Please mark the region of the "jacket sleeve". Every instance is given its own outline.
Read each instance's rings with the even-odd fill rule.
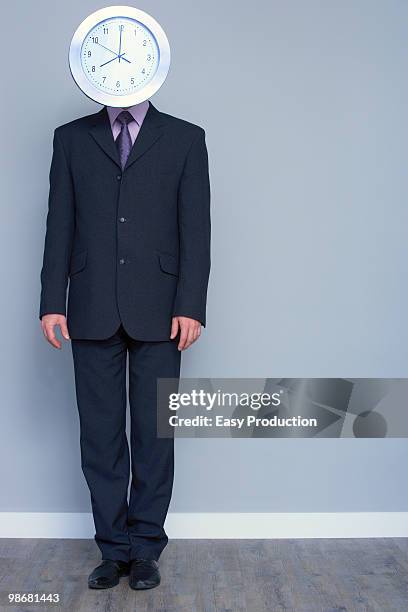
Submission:
[[[49,176],[50,183],[43,264],[41,272],[41,285],[40,318],[46,314],[66,314],[66,294],[75,220],[74,193],[71,175],[63,145],[57,128],[54,133],[53,148],[53,153]]]
[[[200,321],[204,327],[206,323],[206,312],[207,290],[210,268],[210,189],[207,150],[205,140],[205,131],[200,128],[191,145],[185,164],[179,187],[178,198],[178,214],[180,249],[179,272],[179,278],[173,316],[185,316]]]

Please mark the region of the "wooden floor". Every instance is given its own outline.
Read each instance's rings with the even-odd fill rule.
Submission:
[[[161,557],[162,584],[158,588],[143,592],[135,592],[129,589],[126,578],[122,579],[119,587],[106,591],[92,591],[87,588],[87,576],[99,561],[99,555],[95,543],[89,540],[0,540],[0,610],[21,611],[60,610],[72,612],[124,612],[128,611],[205,612],[247,611],[252,612],[274,611],[319,612],[351,611],[356,612],[408,612],[408,539],[252,540],[172,540]],[[7,593],[59,593],[63,605],[7,605]]]

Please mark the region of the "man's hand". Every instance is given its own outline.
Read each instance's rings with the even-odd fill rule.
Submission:
[[[180,337],[178,346],[178,350],[181,351],[185,350],[191,346],[201,335],[201,323],[198,321],[188,317],[181,316],[177,316],[172,319],[171,337],[169,338],[174,339],[179,331],[180,329]]]
[[[60,314],[47,314],[42,317],[41,322],[42,329],[45,337],[48,342],[57,349],[61,349],[61,342],[57,338],[55,334],[55,327],[59,325],[62,336],[67,340],[70,340],[68,331],[66,317]]]

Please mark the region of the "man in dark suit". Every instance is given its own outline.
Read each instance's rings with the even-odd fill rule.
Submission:
[[[157,438],[156,415],[156,384],[158,378],[179,378],[180,353],[197,340],[206,321],[206,299],[210,262],[210,192],[205,132],[201,127],[163,113],[147,101],[127,109],[104,108],[99,112],[58,127],[54,134],[54,149],[50,173],[49,209],[41,280],[42,284],[40,318],[45,337],[55,348],[62,348],[54,330],[59,325],[63,338],[71,340],[80,423],[82,468],[90,490],[97,542],[102,554],[102,563],[91,574],[88,581],[90,588],[108,588],[118,583],[120,577],[130,573],[130,586],[135,589],[150,588],[160,583],[157,561],[168,540],[163,527],[171,496],[173,477],[173,439]],[[129,363],[129,396],[131,423],[130,454],[125,430],[126,416],[126,359]],[[69,278],[68,306],[66,319],[66,291]],[[132,475],[129,500],[130,458]]]

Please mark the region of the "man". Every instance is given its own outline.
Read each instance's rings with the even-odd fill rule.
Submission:
[[[63,338],[71,340],[79,414],[82,468],[90,490],[97,544],[102,554],[102,562],[88,577],[89,588],[107,588],[117,585],[121,576],[130,574],[130,586],[137,590],[159,585],[160,577],[157,561],[168,540],[163,527],[171,496],[173,477],[173,439],[157,439],[156,416],[156,384],[158,378],[179,378],[180,353],[198,339],[206,318],[206,297],[210,263],[210,193],[205,132],[201,127],[163,113],[147,101],[127,109],[105,107],[99,112],[58,127],[54,134],[54,149],[50,173],[50,189],[43,265],[40,316],[44,336],[55,348],[62,348],[54,329],[59,326]],[[129,396],[131,423],[130,454],[125,430],[126,416],[126,364],[129,360]],[[69,278],[69,294],[66,320],[66,291]],[[130,459],[132,478],[128,502]]]

